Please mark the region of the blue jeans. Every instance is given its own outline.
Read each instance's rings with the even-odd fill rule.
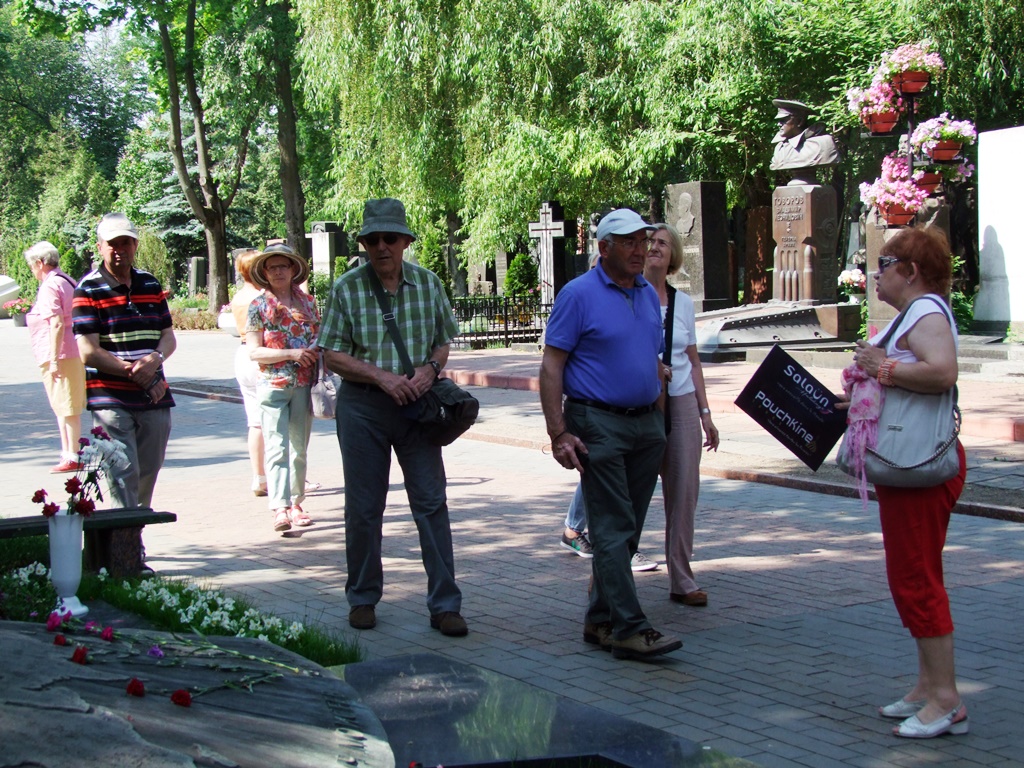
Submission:
[[[446,494],[446,480],[441,447],[426,442],[417,423],[406,417],[391,397],[381,391],[343,383],[340,390],[336,421],[344,469],[347,578],[345,589],[350,606],[375,605],[382,598],[384,579],[381,557],[383,517],[389,488],[392,448],[401,466],[412,516],[418,531],[423,565],[428,578],[427,605],[431,615],[461,610],[461,592],[455,581],[453,548]]]
[[[584,532],[587,528],[587,512],[583,492],[582,480],[577,486],[567,511],[564,526],[578,533]]]
[[[311,429],[310,386],[275,388],[260,382],[257,388],[257,402],[259,406],[261,427],[264,439],[268,502],[270,509],[285,508],[300,503],[304,500],[307,462],[307,452]]]

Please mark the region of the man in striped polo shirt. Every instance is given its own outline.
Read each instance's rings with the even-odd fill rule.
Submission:
[[[87,368],[87,407],[93,414],[93,420],[111,436],[125,444],[129,462],[128,469],[111,471],[110,494],[112,505],[119,507],[150,506],[157,476],[161,468],[171,427],[170,407],[175,406],[161,366],[177,347],[164,291],[153,275],[133,268],[139,232],[123,213],[108,213],[97,226],[97,249],[103,263],[84,277],[74,292],[73,326],[81,356]]]

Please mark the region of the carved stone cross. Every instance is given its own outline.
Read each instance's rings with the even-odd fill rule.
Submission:
[[[540,207],[539,222],[530,223],[528,229],[530,238],[538,238],[539,274],[542,304],[549,305],[553,303],[556,291],[565,283],[564,242],[555,243],[555,238],[565,238],[565,222],[557,219],[562,217],[561,205],[553,201],[544,201]]]

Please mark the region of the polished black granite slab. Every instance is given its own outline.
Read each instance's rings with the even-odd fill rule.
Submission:
[[[419,654],[347,665],[333,670],[344,678],[383,724],[398,767],[411,765],[457,767],[514,765],[518,768],[644,768],[697,767],[736,768],[753,765],[659,730],[619,717],[504,676],[434,654]]]

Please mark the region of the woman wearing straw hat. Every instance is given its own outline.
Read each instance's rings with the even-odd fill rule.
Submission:
[[[306,457],[312,418],[310,407],[310,388],[315,376],[318,354],[315,349],[319,320],[314,300],[298,287],[308,278],[308,264],[287,245],[276,244],[268,247],[253,260],[250,270],[253,283],[264,290],[249,305],[246,328],[246,343],[251,359],[260,365],[260,377],[257,387],[257,398],[265,447],[265,460],[269,505],[274,517],[274,531],[288,531],[293,524],[302,528],[313,522],[300,505],[305,496]]]

